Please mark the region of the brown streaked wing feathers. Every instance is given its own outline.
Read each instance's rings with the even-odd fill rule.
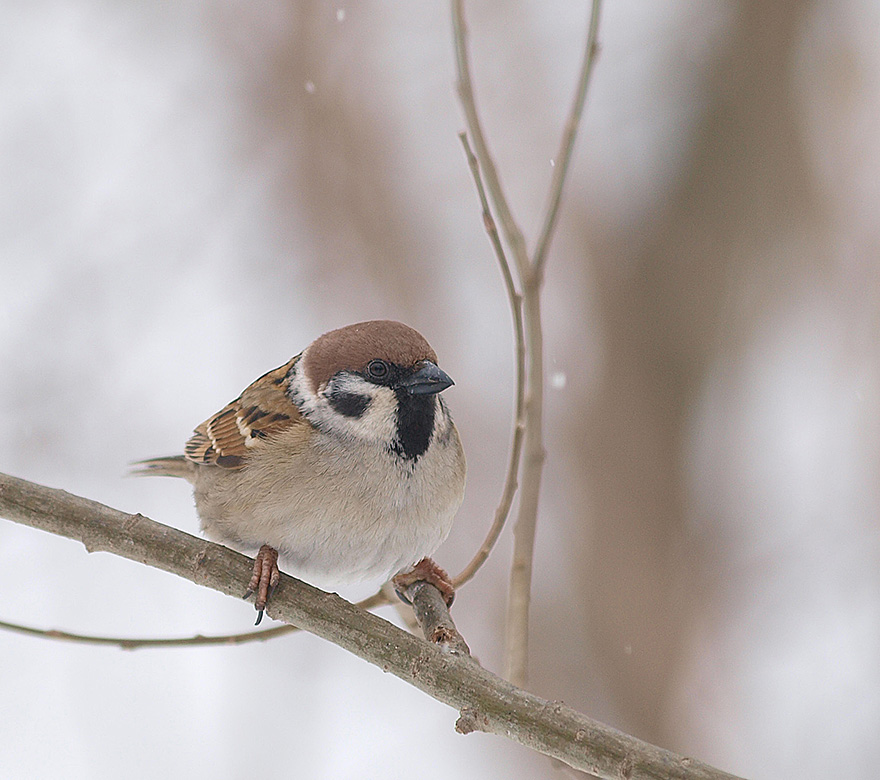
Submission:
[[[213,416],[197,427],[185,447],[185,458],[200,465],[214,465],[231,469],[243,467],[249,454],[265,439],[304,420],[286,392],[288,373],[300,356],[296,356],[288,363],[265,374],[245,389],[241,395]]]

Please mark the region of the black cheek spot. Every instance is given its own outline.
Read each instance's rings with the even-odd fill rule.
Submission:
[[[328,397],[328,401],[332,408],[339,413],[347,417],[358,418],[362,416],[370,404],[371,398],[367,396],[350,393],[334,393]]]

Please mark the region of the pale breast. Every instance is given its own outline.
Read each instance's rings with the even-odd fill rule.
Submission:
[[[196,502],[206,535],[249,553],[268,543],[282,554],[282,569],[321,585],[387,577],[433,553],[449,533],[454,515],[462,501],[465,481],[465,464],[458,433],[452,425],[416,463],[408,463],[386,449],[375,445],[341,445],[338,440],[320,434],[306,437],[290,432],[279,434],[270,458],[255,452],[244,469],[231,471],[205,467],[196,484]]]

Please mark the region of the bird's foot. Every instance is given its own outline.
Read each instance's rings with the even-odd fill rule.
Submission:
[[[262,545],[254,561],[253,574],[243,598],[247,598],[256,593],[255,606],[258,614],[255,625],[259,625],[262,619],[267,602],[280,580],[280,571],[278,567],[278,552],[273,548],[267,545]]]
[[[411,603],[405,594],[408,587],[417,582],[423,581],[435,586],[440,592],[448,607],[452,605],[455,594],[454,586],[450,577],[446,571],[440,567],[431,559],[426,557],[421,560],[409,571],[398,574],[392,578],[392,583],[399,598],[407,603]]]

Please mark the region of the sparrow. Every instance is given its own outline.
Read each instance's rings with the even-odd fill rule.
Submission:
[[[404,324],[384,319],[353,324],[324,334],[288,362],[256,379],[241,395],[196,428],[182,455],[143,460],[135,473],[185,478],[192,484],[202,531],[210,539],[256,557],[245,598],[254,593],[259,625],[268,599],[280,579],[278,559],[289,573],[321,586],[390,577],[400,595],[415,581],[426,580],[437,586],[450,605],[455,592],[449,577],[430,557],[447,536],[463,498],[467,465],[456,426],[440,394],[454,382],[438,365],[437,355],[420,333]]]

